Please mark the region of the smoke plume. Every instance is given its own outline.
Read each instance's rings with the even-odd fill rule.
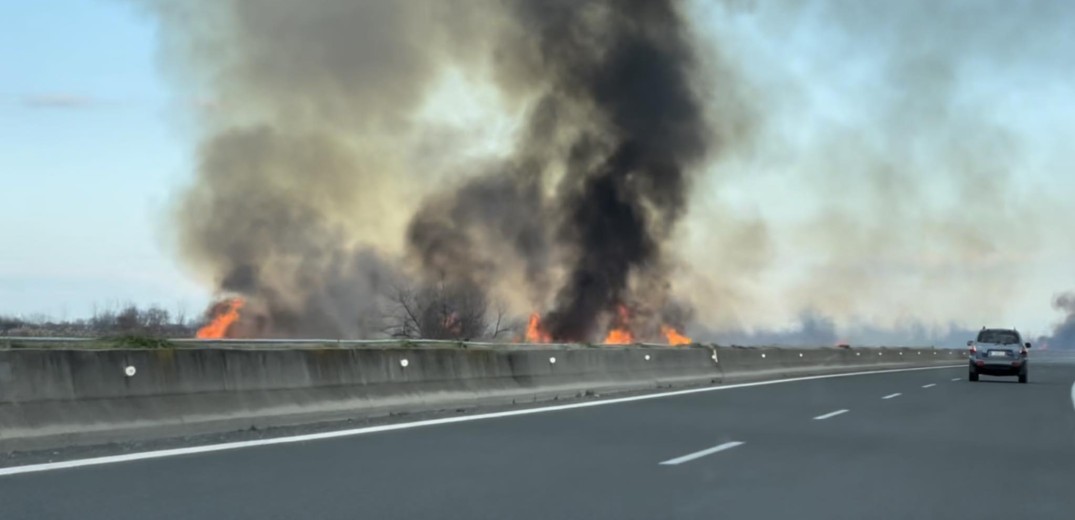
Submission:
[[[775,332],[795,330],[805,308],[832,322],[838,336],[850,333],[861,325],[914,335],[916,329],[935,330],[942,339],[952,321],[972,331],[983,325],[1041,327],[1049,295],[1071,283],[1062,259],[1071,257],[1072,240],[1053,223],[1072,218],[1072,211],[1060,209],[1075,190],[1061,179],[1073,154],[1053,136],[1070,128],[1049,112],[1071,108],[1050,92],[1075,85],[1069,72],[1071,44],[1064,27],[1075,15],[1075,8],[1055,3],[1024,4],[1016,8],[1005,2],[902,2],[869,4],[836,0],[821,2],[742,2],[730,7],[707,7],[712,37],[751,85],[765,113],[764,124],[749,147],[740,147],[693,191],[681,258],[689,268],[673,278],[713,330]]]
[[[1049,348],[1070,349],[1075,349],[1075,293],[1068,292],[1060,295],[1055,298],[1053,304],[1054,308],[1065,313],[1065,316],[1061,323],[1057,324],[1050,335],[1039,337],[1038,342]]]
[[[195,183],[177,200],[180,250],[198,272],[209,273],[220,292],[246,296],[252,301],[241,328],[260,335],[374,334],[359,318],[376,314],[379,295],[393,283],[448,284],[512,299],[516,308],[549,311],[545,326],[554,340],[589,340],[618,308],[631,305],[639,316],[656,315],[671,301],[666,247],[684,212],[692,177],[723,137],[708,124],[706,58],[700,55],[680,1],[421,2],[326,0],[301,3],[230,0],[209,2],[149,2],[165,30],[165,55],[182,81],[212,101],[198,123],[204,131]],[[464,130],[434,123],[428,105],[454,76],[469,90],[480,84],[493,91],[492,100],[521,121],[513,139],[485,158],[473,156]],[[739,126],[742,115],[718,113]]]
[[[428,267],[444,272],[449,264],[470,270],[469,277],[482,284],[496,271],[491,260],[474,260],[474,236],[492,237],[512,245],[526,264],[527,279],[538,292],[549,287],[546,252],[552,242],[564,270],[544,325],[553,340],[592,340],[601,321],[609,318],[621,306],[652,307],[652,303],[667,300],[663,253],[673,229],[686,210],[686,194],[694,171],[718,143],[706,120],[707,108],[701,98],[698,60],[688,25],[674,2],[644,1],[594,2],[509,2],[512,34],[501,42],[501,51],[526,65],[497,71],[506,89],[525,84],[526,95],[538,100],[528,115],[530,132],[517,145],[513,162],[495,175],[480,178],[447,197],[453,202],[444,208],[426,207],[412,223],[409,239]],[[554,167],[561,171],[546,198],[541,189]],[[632,293],[643,286],[660,292]]]
[[[713,2],[661,0],[308,0],[139,0],[160,24],[162,67],[183,99],[206,100],[187,121],[198,138],[194,181],[176,196],[177,247],[184,261],[224,295],[244,295],[243,335],[368,337],[384,334],[384,295],[403,287],[434,287],[507,304],[515,318],[539,312],[545,334],[558,340],[591,340],[626,321],[639,337],[667,322],[729,338],[833,340],[903,336],[929,342],[994,322],[1006,326],[1038,318],[1066,268],[1075,242],[1056,223],[1075,218],[1068,204],[1075,187],[1054,177],[1075,160],[1065,140],[1075,109],[1059,101],[1073,87],[1067,26],[1075,11],[1065,3],[949,2]]]

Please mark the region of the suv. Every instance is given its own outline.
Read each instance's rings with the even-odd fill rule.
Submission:
[[[1023,343],[1019,333],[1013,329],[987,329],[983,328],[979,333],[976,341],[968,341],[969,353],[969,381],[978,381],[980,374],[995,376],[1017,376],[1019,383],[1027,383],[1028,377],[1028,349],[1032,347],[1030,343]]]

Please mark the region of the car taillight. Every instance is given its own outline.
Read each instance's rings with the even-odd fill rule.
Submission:
[[[1025,348],[1021,349],[1020,354],[1022,357],[1027,357],[1028,355],[1028,350],[1024,347]]]
[[[970,354],[975,354],[977,353],[977,349],[976,346],[970,346],[969,350]]]

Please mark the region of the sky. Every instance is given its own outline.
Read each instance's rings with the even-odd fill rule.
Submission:
[[[176,107],[158,72],[154,24],[122,2],[83,0],[44,0],[31,2],[7,1],[0,3],[0,176],[4,201],[0,206],[0,222],[5,222],[4,247],[0,248],[0,314],[34,315],[75,318],[87,316],[95,309],[127,303],[158,304],[172,311],[185,309],[188,315],[200,312],[208,298],[207,291],[189,278],[171,253],[165,227],[168,198],[189,174],[189,155],[174,114]]]
[[[711,270],[681,279],[697,291],[739,295],[735,309],[708,309],[728,325],[781,326],[812,306],[846,324],[861,320],[891,325],[903,318],[972,325],[1000,320],[1043,332],[1060,317],[1049,305],[1055,295],[1075,288],[1075,240],[1065,232],[1075,213],[1067,203],[1075,192],[1068,141],[1075,132],[1075,37],[1067,28],[1075,18],[1065,2],[1014,3],[964,2],[961,9],[917,9],[933,2],[743,2],[697,3],[692,13],[732,65],[742,70],[766,120],[753,145],[728,155],[695,193],[697,207],[683,227],[684,256],[711,262]],[[168,214],[173,195],[191,180],[197,137],[186,122],[198,104],[165,82],[155,21],[126,2],[111,0],[41,0],[0,3],[0,174],[5,245],[0,251],[0,314],[83,317],[97,307],[131,302],[196,313],[208,302],[212,290],[184,267],[173,247]],[[916,172],[891,181],[880,192],[862,166],[883,172],[895,155],[919,166]],[[994,176],[968,177],[948,173],[962,169],[1000,172]],[[760,229],[768,238],[754,249],[742,245]]]

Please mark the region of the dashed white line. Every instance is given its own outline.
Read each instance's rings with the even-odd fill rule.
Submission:
[[[816,420],[824,420],[849,412],[849,409],[842,409],[840,410],[834,411],[823,415],[817,416],[812,419]]]
[[[703,450],[695,452],[658,463],[661,465],[676,465],[703,457],[712,454],[737,447],[743,444],[743,442],[734,441],[728,442]]]
[[[405,423],[382,425],[343,430],[187,447],[74,460],[0,468],[0,477],[30,473],[127,462],[275,445],[298,443],[447,424],[552,412],[701,393],[806,381],[918,371],[943,370],[963,367],[963,365],[877,370],[847,373],[797,377],[709,387],[696,388],[602,400],[480,414],[432,419]]]
[[[930,383],[932,384],[927,384],[922,386],[922,388],[928,388],[936,386],[936,384]]]
[[[885,400],[894,398],[899,396],[903,394],[900,393],[894,393],[885,396],[881,398],[884,399],[886,399]]]
[[[952,381],[959,381],[963,378],[956,377],[958,378],[954,378],[950,380]]]

